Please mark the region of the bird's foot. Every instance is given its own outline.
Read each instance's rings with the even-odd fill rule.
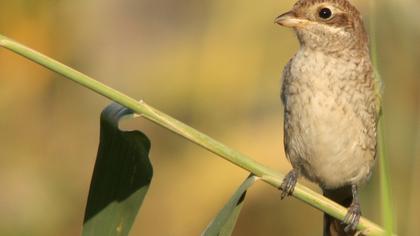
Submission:
[[[287,174],[283,180],[282,185],[281,183],[280,190],[282,191],[281,195],[281,199],[283,199],[288,196],[290,196],[293,192],[298,178],[298,174],[297,170],[293,169]]]
[[[347,213],[343,221],[343,223],[347,224],[347,225],[344,230],[346,231],[344,232],[355,231],[359,222],[359,220],[361,216],[361,209],[360,205],[358,201],[353,201],[349,208]]]

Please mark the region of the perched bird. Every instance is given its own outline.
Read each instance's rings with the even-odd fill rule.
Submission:
[[[284,68],[282,79],[282,101],[284,105],[284,141],[286,156],[294,168],[285,177],[281,186],[282,198],[292,193],[299,176],[303,176],[319,185],[326,196],[347,207],[348,211],[343,224],[327,215],[324,218],[324,235],[354,235],[361,213],[358,195],[358,187],[370,177],[375,160],[376,150],[377,123],[380,111],[380,84],[375,80],[368,48],[368,38],[359,11],[346,0],[299,0],[290,11],[274,19],[277,24],[294,29],[301,47]]]

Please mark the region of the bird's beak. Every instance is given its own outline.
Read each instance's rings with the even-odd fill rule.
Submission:
[[[296,28],[304,26],[307,22],[307,20],[298,18],[294,12],[293,11],[289,11],[279,16],[275,19],[275,23],[276,23],[283,26],[292,28]]]

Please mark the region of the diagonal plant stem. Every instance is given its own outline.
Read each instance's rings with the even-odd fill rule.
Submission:
[[[255,161],[249,157],[225,145],[156,109],[142,101],[138,101],[94,79],[38,52],[8,38],[4,36],[0,35],[0,46],[12,51],[57,73],[81,85],[126,107],[157,124],[166,128],[192,142],[200,146],[261,178],[265,182],[279,189],[284,175],[273,170]],[[347,212],[345,208],[310,189],[300,184],[297,184],[293,193],[294,197],[338,219],[342,220]],[[358,227],[366,235],[383,235],[385,230],[365,218],[361,218]]]

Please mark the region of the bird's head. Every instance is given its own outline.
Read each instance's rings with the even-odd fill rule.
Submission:
[[[294,28],[296,32],[301,45],[302,46],[329,52],[340,51],[348,49],[365,49],[367,46],[367,35],[359,11],[346,0],[299,0],[291,10],[277,17],[274,21],[278,24],[287,27]]]

